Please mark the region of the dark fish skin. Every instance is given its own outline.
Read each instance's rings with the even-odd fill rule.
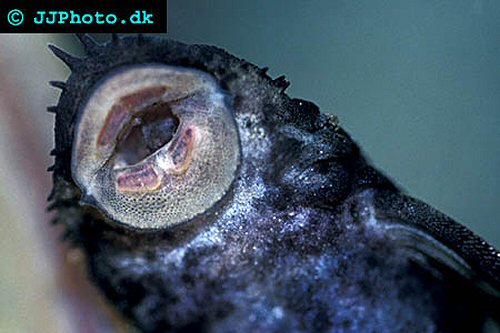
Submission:
[[[65,224],[68,238],[86,253],[90,277],[111,303],[143,332],[488,332],[500,328],[500,253],[466,228],[424,203],[405,194],[367,161],[358,147],[332,116],[321,113],[314,103],[289,97],[285,92],[288,82],[282,77],[273,80],[261,69],[218,48],[204,45],[188,45],[171,40],[152,37],[114,37],[110,42],[100,45],[84,35],[79,36],[87,51],[85,58],[75,58],[56,48],[53,52],[72,69],[66,84],[58,84],[62,91],[58,105],[49,109],[56,114],[53,178],[54,187],[50,197],[51,208],[58,211],[56,222]],[[228,94],[240,136],[241,164],[231,189],[221,201],[191,221],[164,230],[148,232],[130,229],[106,219],[99,209],[80,205],[82,195],[71,176],[71,151],[78,112],[90,91],[110,71],[121,66],[142,63],[158,63],[197,69],[209,73]]]

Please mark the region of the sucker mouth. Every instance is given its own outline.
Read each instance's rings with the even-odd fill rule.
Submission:
[[[152,104],[139,111],[122,130],[117,138],[117,142],[114,153],[115,157],[115,167],[124,167],[133,165],[142,161],[172,141],[179,127],[180,121],[178,117],[173,114],[168,102],[161,101]]]
[[[162,146],[151,155],[146,157],[138,163],[131,165],[120,166],[115,163],[114,167],[115,175],[115,185],[119,191],[128,192],[142,192],[155,191],[159,190],[164,182],[170,181],[172,176],[182,176],[189,168],[198,134],[198,130],[193,126],[183,126],[181,125],[172,140]]]
[[[85,194],[92,195],[102,211],[114,222],[141,229],[160,229],[184,222],[204,212],[225,196],[234,179],[240,157],[238,134],[232,110],[221,97],[223,92],[213,78],[204,72],[187,68],[153,64],[125,67],[109,74],[107,78],[94,89],[83,106],[75,132],[72,155],[72,176]]]

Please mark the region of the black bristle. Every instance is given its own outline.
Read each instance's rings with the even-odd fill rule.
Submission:
[[[287,89],[290,84],[291,83],[287,80],[286,79],[283,75],[273,80],[273,85],[280,89],[283,92]]]
[[[49,48],[54,54],[57,57],[62,61],[71,69],[78,67],[81,63],[82,61],[83,60],[61,49],[54,45],[50,44],[48,46]]]
[[[101,45],[94,39],[89,35],[87,34],[78,33],[76,36],[84,48],[87,53],[92,54],[94,53],[99,49]]]
[[[47,106],[47,110],[49,113],[53,113],[56,114],[58,110],[57,106],[49,106],[48,108]]]
[[[66,83],[62,81],[49,81],[49,84],[53,87],[63,90],[66,89]]]

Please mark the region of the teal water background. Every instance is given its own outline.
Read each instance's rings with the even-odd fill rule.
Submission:
[[[471,228],[496,246],[500,245],[500,1],[461,0],[457,1],[369,1],[199,1],[170,1],[168,6],[169,36],[190,43],[205,43],[219,46],[260,66],[268,66],[273,77],[285,74],[291,82],[288,94],[315,102],[322,111],[338,115],[342,125],[362,147],[374,163],[410,194],[425,201]]]

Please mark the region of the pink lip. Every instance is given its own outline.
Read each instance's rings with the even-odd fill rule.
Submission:
[[[161,98],[167,89],[165,86],[153,86],[128,95],[121,97],[118,102],[113,105],[97,138],[97,147],[103,147],[108,146],[112,141],[116,139],[123,126],[129,117],[139,108]]]
[[[128,192],[144,192],[158,190],[162,184],[162,179],[168,179],[172,174],[177,175],[181,174],[186,171],[190,164],[192,152],[194,146],[196,129],[189,127],[182,130],[169,147],[167,151],[159,154],[167,154],[168,158],[171,162],[171,168],[164,170],[158,168],[155,164],[155,158],[150,158],[144,163],[129,167],[125,170],[118,173],[116,177],[116,186],[119,191]]]
[[[150,191],[155,190],[159,188],[161,184],[161,180],[154,167],[151,161],[146,163],[135,168],[133,170],[129,170],[119,173],[116,178],[116,183],[118,190],[126,192],[135,192]]]
[[[168,153],[170,157],[176,171],[181,172],[185,171],[189,165],[191,154],[194,144],[194,131],[190,126],[180,132],[179,136],[175,140],[169,148]]]

